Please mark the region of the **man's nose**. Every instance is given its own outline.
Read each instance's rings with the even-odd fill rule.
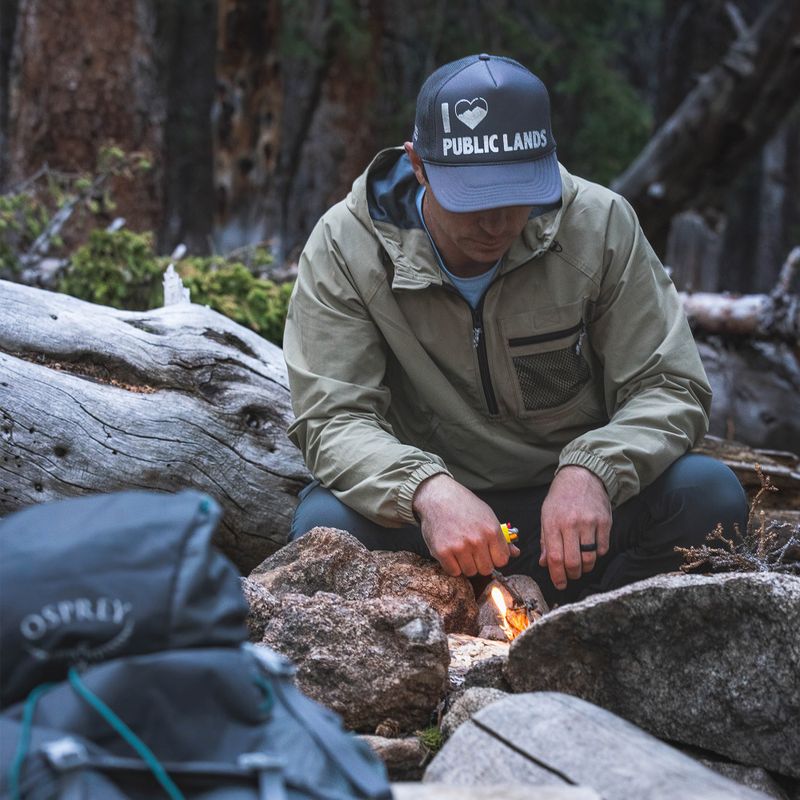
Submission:
[[[491,236],[498,236],[502,234],[507,227],[507,220],[505,210],[501,208],[484,211],[478,218],[478,224],[481,229]]]

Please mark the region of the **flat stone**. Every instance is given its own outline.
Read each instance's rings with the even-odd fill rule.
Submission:
[[[663,575],[554,610],[517,638],[511,645],[507,674],[514,691],[560,691],[580,697],[618,714],[662,738],[701,747],[742,763],[796,777],[800,776],[800,578],[772,573],[732,573],[716,575]]]
[[[442,719],[441,730],[443,737],[447,739],[464,723],[484,707],[503,698],[507,697],[508,693],[498,689],[492,688],[473,687],[466,690],[458,696]]]
[[[588,787],[559,787],[535,785],[525,785],[500,782],[494,785],[470,787],[431,783],[392,783],[393,800],[567,800],[602,800],[601,796]]]
[[[448,644],[450,651],[450,661],[449,676],[451,689],[455,690],[461,688],[465,685],[466,677],[472,670],[476,669],[478,664],[492,658],[498,657],[507,663],[510,643],[507,639],[500,641],[471,636],[464,634],[453,633],[448,635]]]
[[[431,754],[417,736],[393,738],[371,735],[361,735],[360,738],[368,744],[385,765],[390,780],[397,781],[414,781],[421,779],[426,763],[430,760]]]
[[[590,787],[606,800],[674,800],[678,798],[702,798],[708,800],[765,800],[767,795],[736,783],[704,767],[695,760],[608,711],[575,697],[557,693],[542,692],[507,696],[484,707],[456,729],[425,771],[424,782],[455,784],[460,786],[493,785],[502,780],[516,783]]]
[[[389,719],[399,731],[413,731],[427,724],[446,687],[449,658],[446,635],[439,615],[421,600],[386,597],[347,601],[334,594],[319,592],[312,597],[299,594],[282,596],[281,610],[268,620],[261,641],[292,659],[297,667],[297,684],[308,695],[340,714],[349,729],[370,733]]]

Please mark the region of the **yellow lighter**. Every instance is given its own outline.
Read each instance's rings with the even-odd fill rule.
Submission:
[[[502,523],[500,527],[504,537],[507,542],[510,543],[518,538],[519,532],[517,528],[512,527],[510,523]]]

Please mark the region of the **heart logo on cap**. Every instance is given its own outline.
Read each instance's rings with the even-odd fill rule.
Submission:
[[[455,106],[455,114],[457,118],[472,130],[474,130],[486,116],[488,112],[488,105],[484,98],[480,97],[476,97],[470,101],[465,99],[459,100]]]

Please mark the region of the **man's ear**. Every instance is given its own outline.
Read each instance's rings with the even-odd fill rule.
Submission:
[[[427,177],[423,163],[419,156],[416,153],[411,142],[405,142],[404,147],[405,151],[408,156],[418,182],[422,185],[427,185]]]

